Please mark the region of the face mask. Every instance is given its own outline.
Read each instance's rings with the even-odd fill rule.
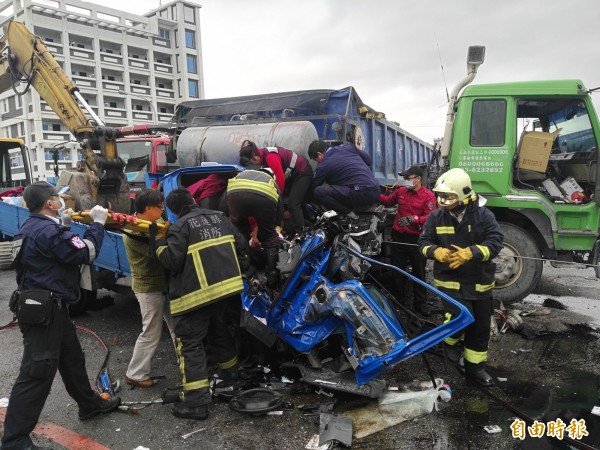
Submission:
[[[51,210],[57,211],[58,216],[59,216],[64,212],[65,208],[65,203],[63,199],[64,198],[59,197],[58,201],[59,201],[61,205],[58,209],[51,206],[50,207]]]

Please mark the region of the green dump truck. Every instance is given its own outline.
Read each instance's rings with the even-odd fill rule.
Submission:
[[[497,265],[495,297],[507,303],[519,301],[531,293],[541,278],[544,261],[593,264],[598,278],[600,202],[600,174],[598,170],[600,127],[589,91],[580,80],[533,81],[465,86],[471,82],[484,59],[485,47],[469,47],[468,76],[455,87],[451,95],[444,137],[429,166],[428,178],[431,185],[448,168],[461,167],[471,175],[474,191],[488,200],[486,206],[493,211],[504,232],[504,249],[495,261]]]

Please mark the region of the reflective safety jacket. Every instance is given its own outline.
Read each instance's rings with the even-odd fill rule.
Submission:
[[[442,208],[438,208],[430,214],[424,226],[424,230],[419,239],[419,249],[424,256],[430,259],[434,259],[434,252],[440,246],[454,251],[453,244],[462,248],[469,247],[473,254],[473,258],[456,269],[451,269],[447,263],[434,262],[434,282],[435,286],[450,294],[460,292],[460,297],[467,299],[476,299],[481,293],[488,293],[495,285],[495,265],[492,261],[499,253],[503,246],[503,235],[493,213],[485,207],[478,204],[479,197],[475,196],[466,207],[465,213],[461,222],[452,214]]]
[[[227,189],[227,193],[240,191],[257,193],[270,199],[277,203],[279,202],[280,194],[274,179],[267,173],[255,170],[245,170],[235,177],[229,180]]]
[[[241,272],[246,269],[247,255],[245,240],[225,215],[218,211],[205,209],[193,205],[184,208],[178,220],[168,230],[166,240],[158,241],[156,253],[161,264],[169,272],[169,296],[171,315],[176,316],[197,309],[240,292],[243,290]]]

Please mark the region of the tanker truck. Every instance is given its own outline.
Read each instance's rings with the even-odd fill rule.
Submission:
[[[331,142],[351,142],[369,154],[373,160],[372,170],[381,185],[394,184],[397,179],[397,173],[411,165],[429,161],[433,147],[405,131],[396,123],[387,120],[384,114],[369,107],[360,98],[352,86],[338,90],[309,90],[225,98],[188,101],[179,104],[171,121],[172,128],[182,130],[175,141],[170,159],[177,157],[180,167],[196,166],[204,162],[217,162],[223,164],[238,164],[241,144],[246,139],[254,141],[259,147],[280,146],[292,150],[308,159],[307,150],[313,140],[319,139]]]

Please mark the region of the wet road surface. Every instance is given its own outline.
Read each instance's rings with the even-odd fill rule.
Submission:
[[[580,441],[600,449],[600,417],[590,413],[599,404],[599,348],[596,327],[600,326],[600,282],[594,278],[593,269],[559,268],[547,268],[537,292],[515,307],[536,313],[522,318],[523,326],[519,333],[509,330],[495,337],[490,346],[490,372],[499,380],[492,392],[529,417],[543,424],[584,420],[589,435]],[[57,443],[62,434],[54,428],[54,434],[42,431],[33,439],[39,444],[59,448],[162,449],[254,449],[259,448],[302,449],[319,430],[319,416],[305,415],[297,408],[279,415],[245,416],[230,410],[226,403],[214,403],[208,421],[179,420],[170,414],[171,405],[152,405],[135,413],[118,412],[84,422],[77,420],[77,407],[66,393],[58,375],[40,420],[50,427],[62,427],[97,443],[97,447],[77,437]],[[439,356],[427,355],[434,374],[450,385],[453,395],[449,403],[439,402],[440,410],[354,441],[352,447],[359,449],[495,449],[568,448],[564,442],[543,437],[514,438],[510,427],[517,417],[477,388],[468,384],[458,372]],[[98,334],[110,349],[109,367],[114,380],[123,378],[141,323],[136,299],[101,292],[100,296],[114,295],[114,305],[76,317],[75,323]],[[154,388],[141,390],[123,386],[120,393],[124,401],[149,400],[159,397],[166,388],[177,386],[180,380],[174,352],[165,333],[154,362],[154,375],[164,376]],[[18,370],[22,349],[20,333],[14,330],[0,330],[0,398],[7,398]],[[365,405],[365,401],[336,395],[332,398],[312,391],[293,393],[294,387],[281,390],[285,397],[295,405],[337,402],[334,412],[339,413]],[[422,359],[416,357],[392,369],[385,377],[392,386],[403,386],[415,380],[428,381],[428,374]],[[86,352],[88,371],[92,380],[104,359],[104,351],[93,336],[82,330],[79,337]],[[7,323],[11,317],[7,307],[8,297],[15,287],[14,276],[9,270],[0,273],[0,324]],[[490,425],[500,426],[500,433],[489,434],[483,428]],[[568,310],[542,307],[546,304],[554,306],[564,305]]]

